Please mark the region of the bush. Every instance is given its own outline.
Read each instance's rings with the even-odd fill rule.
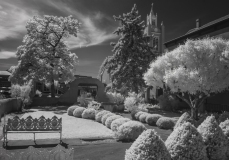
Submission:
[[[139,118],[141,114],[145,114],[147,112],[145,112],[140,111],[136,113],[135,116],[136,120],[139,120]]]
[[[101,110],[103,111],[98,112],[95,117],[95,120],[100,123],[101,123],[101,120],[103,116],[104,115],[108,113],[112,113],[111,112],[106,110]]]
[[[115,132],[117,132],[118,128],[118,127],[127,122],[131,120],[127,118],[117,118],[119,119],[114,119],[116,120],[112,121],[111,126],[111,130]]]
[[[36,90],[35,95],[35,96],[40,97],[42,96],[42,92],[38,90]]]
[[[128,98],[127,96],[124,102],[124,105],[127,111],[131,112],[131,111],[134,106],[140,104],[138,103],[142,103],[144,102],[144,98],[142,98],[140,94],[137,94],[133,92],[129,92],[128,94]]]
[[[137,106],[135,106],[137,105],[133,106],[131,112],[131,116],[132,120],[137,120],[135,116],[135,114],[139,112],[139,110]]]
[[[184,122],[175,129],[166,140],[165,144],[171,156],[172,160],[176,160],[180,159],[185,160],[208,160],[206,153],[206,150],[204,144],[203,139],[200,134],[194,126],[189,122]]]
[[[67,113],[69,116],[73,116],[73,113],[75,109],[79,107],[80,106],[74,105],[72,106],[71,106],[67,109]]]
[[[227,111],[223,112],[220,116],[219,114],[218,122],[220,125],[220,123],[225,121],[225,120],[229,119],[229,112],[225,112]]]
[[[150,107],[150,104],[143,103],[139,103],[141,104],[137,104],[139,105],[137,106],[139,111],[148,112],[148,109],[146,109]]]
[[[184,123],[187,122],[189,122],[195,126],[197,126],[197,122],[193,119],[191,117],[189,113],[187,112],[186,112],[182,114],[178,120],[174,127],[174,129],[178,127]]]
[[[118,129],[116,133],[116,137],[120,140],[125,141],[134,141],[145,129],[146,131],[146,127],[141,123],[136,121],[129,121],[121,125]]]
[[[152,126],[156,126],[156,123],[158,119],[162,117],[161,115],[157,114],[148,114],[146,118],[146,122],[147,124]]]
[[[85,109],[82,114],[82,118],[86,119],[90,119],[95,120],[95,116],[96,110],[92,108],[87,108],[89,109]]]
[[[125,160],[166,160],[170,160],[171,158],[171,157],[164,143],[161,139],[155,132],[155,131],[151,129],[147,129],[149,130],[144,131],[136,140],[126,152],[125,156]]]
[[[164,117],[162,117],[158,119],[156,123],[157,126],[162,129],[173,129],[174,125],[175,127],[176,120],[172,118]]]
[[[226,155],[228,160],[229,158],[229,119],[226,120],[220,123],[220,127],[222,130],[224,134],[227,138],[227,150]]]
[[[83,111],[87,108],[81,107],[76,108],[73,112],[73,116],[78,118],[82,118],[82,115]]]
[[[96,110],[99,110],[101,106],[101,103],[99,103],[95,101],[91,101],[90,103],[89,101],[88,108],[92,108]]]
[[[115,120],[120,118],[124,118],[122,116],[118,115],[115,115],[108,117],[105,122],[105,124],[107,128],[111,128],[111,123]]]
[[[105,124],[105,123],[108,117],[110,117],[116,114],[112,113],[108,113],[104,115],[103,114],[101,121],[104,126]]]
[[[210,116],[205,119],[205,120],[198,128],[198,132],[202,135],[204,143],[206,147],[207,153],[208,158],[211,159],[220,160],[224,160],[226,156],[226,142],[227,140],[222,130],[217,123],[217,122],[214,116]]]
[[[114,103],[121,104],[119,103],[124,103],[125,97],[119,93],[115,92],[107,92],[106,94],[107,98],[108,96],[109,102]]]
[[[150,114],[148,113],[144,113],[139,116],[139,121],[143,123],[146,123],[146,117]]]

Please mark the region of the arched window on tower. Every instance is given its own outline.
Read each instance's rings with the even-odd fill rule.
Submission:
[[[153,37],[153,49],[157,51],[158,51],[159,45],[159,38],[157,37]]]

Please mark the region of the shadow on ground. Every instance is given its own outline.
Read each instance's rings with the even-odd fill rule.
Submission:
[[[38,106],[30,108],[32,109],[36,109],[40,111],[52,111],[53,113],[61,115],[67,112],[67,109],[70,107],[68,106]]]

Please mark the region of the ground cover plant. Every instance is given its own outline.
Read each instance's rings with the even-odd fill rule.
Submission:
[[[73,112],[73,116],[78,118],[82,118],[82,114],[86,108],[82,107],[80,107],[76,108]]]
[[[144,131],[139,136],[134,142],[128,150],[127,151],[126,149],[125,160],[160,160],[158,159],[165,160],[170,160],[171,158],[171,157],[163,141],[156,133],[154,130],[149,129]]]
[[[176,119],[172,118],[164,117],[162,117],[158,119],[156,123],[156,124],[159,128],[166,129],[173,129],[173,127],[174,127],[176,123]]]
[[[153,126],[156,126],[156,123],[158,119],[162,117],[161,115],[157,114],[148,114],[146,118],[146,123]]]
[[[108,118],[115,115],[116,114],[109,112],[111,113],[108,113],[102,116],[102,117],[101,121],[104,126],[107,119]]]
[[[146,123],[146,119],[149,114],[145,112],[146,113],[141,114],[139,117],[139,121],[143,123]]]
[[[92,108],[87,108],[89,109],[85,109],[82,113],[82,118],[86,119],[90,119],[95,120],[95,118],[96,110]]]
[[[111,126],[111,130],[115,132],[117,132],[117,131],[119,127],[120,126],[125,123],[131,120],[128,118],[117,118],[119,119],[114,119],[116,120],[112,121]]]
[[[118,115],[115,115],[108,117],[105,122],[105,125],[106,127],[111,129],[111,125],[114,120],[121,118],[124,118],[122,116]]]
[[[67,113],[69,116],[73,116],[73,113],[75,109],[79,107],[80,106],[74,105],[72,106],[71,106],[67,109]]]
[[[95,120],[100,123],[102,123],[102,121],[101,121],[103,116],[108,113],[112,113],[111,112],[106,110],[101,110],[103,111],[98,112],[95,117]]]

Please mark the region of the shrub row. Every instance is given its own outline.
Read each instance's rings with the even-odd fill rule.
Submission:
[[[109,111],[104,110],[100,111],[96,110],[92,108],[86,108],[75,105],[68,108],[67,113],[69,116],[73,116],[78,118],[82,118],[94,120],[99,123],[101,123],[114,132],[117,139],[123,141],[134,141],[146,128],[142,123],[134,121],[131,121],[131,120],[127,118],[125,118],[121,117],[123,116],[117,115]]]
[[[154,126],[158,126],[159,128],[166,129],[173,129],[173,128],[175,125],[177,120],[173,118],[164,117],[158,114],[152,114],[140,111],[135,114],[135,119],[138,120],[143,123],[147,123],[149,125]]]
[[[155,160],[159,159],[168,160],[176,160],[180,159],[185,160],[225,160],[229,159],[229,125],[229,119],[226,120],[218,125],[218,123],[214,116],[208,116],[197,128],[189,122],[185,121],[183,123],[177,122],[180,124],[175,127],[173,131],[164,143],[154,130],[149,129],[143,132],[136,140],[126,152],[125,156],[125,160],[137,160],[150,159]]]

